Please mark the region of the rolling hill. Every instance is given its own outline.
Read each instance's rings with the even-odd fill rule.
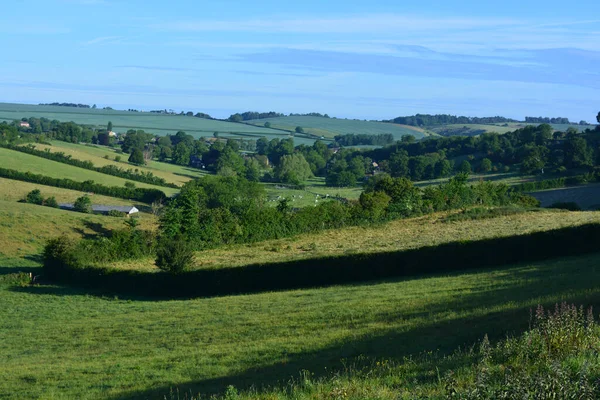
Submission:
[[[405,135],[413,135],[418,139],[426,136],[425,130],[419,128],[380,122],[320,117],[306,116],[286,116],[288,117],[271,118],[247,121],[247,123],[257,126],[264,126],[265,123],[270,123],[272,128],[280,129],[292,132],[299,126],[303,128],[306,133],[320,137],[331,139],[336,135],[351,134],[391,134],[398,140]]]

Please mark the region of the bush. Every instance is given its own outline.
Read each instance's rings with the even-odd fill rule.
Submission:
[[[55,197],[53,196],[48,198],[44,201],[44,206],[55,208],[59,208],[59,205]]]
[[[550,206],[548,208],[556,209],[560,209],[572,211],[582,211],[581,207],[575,202],[558,202],[554,203]]]
[[[39,189],[34,189],[26,195],[25,201],[26,203],[42,205],[43,203],[43,198]]]
[[[122,156],[118,156],[118,155],[114,157],[114,161],[116,162],[120,162],[122,158],[120,157]]]
[[[75,201],[74,206],[74,210],[79,212],[86,213],[91,213],[92,209],[92,203],[90,198],[86,195],[80,197]]]
[[[116,210],[112,210],[108,211],[108,216],[115,217],[122,217],[125,215],[121,212]]]
[[[170,239],[163,238],[157,250],[156,266],[163,271],[174,273],[181,273],[190,270],[194,257],[194,251],[190,243],[181,236],[177,236],[176,238]]]

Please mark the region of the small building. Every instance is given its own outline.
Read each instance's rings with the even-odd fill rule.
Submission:
[[[100,214],[107,214],[112,211],[122,212],[125,215],[130,216],[140,211],[134,206],[119,206],[97,205],[92,205],[92,212]],[[71,203],[63,203],[58,205],[60,208],[66,210],[74,210],[74,205]]]
[[[113,131],[109,131],[108,134],[109,137],[117,137],[118,135],[117,133]]]
[[[19,127],[25,128],[29,129],[30,127],[30,126],[29,122],[24,121],[20,121],[19,123]]]

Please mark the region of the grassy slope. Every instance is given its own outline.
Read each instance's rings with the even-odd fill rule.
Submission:
[[[130,154],[117,154],[112,148],[101,146],[94,146],[68,143],[59,141],[53,141],[51,146],[40,144],[35,145],[36,149],[41,150],[48,149],[52,152],[62,152],[71,156],[75,159],[86,161],[91,161],[95,166],[100,167],[107,165],[112,165],[124,169],[138,169],[144,172],[150,172],[156,176],[163,178],[168,182],[180,185],[196,177],[200,177],[205,174],[201,171],[176,165],[155,161],[151,161],[145,166],[134,166],[126,162]],[[121,156],[121,162],[114,161],[115,156]],[[110,159],[105,159],[106,155]]]
[[[600,222],[600,212],[569,212],[549,210],[544,211],[506,216],[496,218],[444,223],[441,218],[447,214],[432,215],[420,218],[393,221],[377,227],[354,227],[313,234],[302,235],[297,237],[245,245],[238,245],[197,253],[195,262],[199,268],[220,268],[233,267],[257,263],[268,263],[346,254],[394,251],[428,246],[460,240],[477,240],[487,238],[510,236],[580,225],[593,222]],[[150,270],[152,262],[148,260],[126,263],[122,266],[129,269]]]
[[[10,398],[158,398],[174,386],[205,392],[223,389],[226,385],[273,384],[307,369],[321,375],[326,367],[341,367],[340,360],[361,355],[398,360],[405,355],[427,350],[447,351],[479,339],[487,332],[493,339],[526,327],[529,308],[539,303],[552,303],[567,300],[596,304],[600,301],[598,255],[496,269],[418,279],[275,293],[181,301],[122,300],[95,296],[63,287],[45,286],[0,289],[1,308],[0,345],[0,396]],[[7,260],[0,264],[8,271],[14,271],[14,264]],[[421,377],[435,376],[435,371],[423,370]]]
[[[94,182],[110,186],[123,186],[128,180],[117,177],[49,160],[19,152],[1,148],[0,151],[0,167],[18,170],[24,172],[28,171],[37,174],[44,175],[55,178],[68,178],[77,181],[93,180]],[[138,182],[134,182],[137,187],[143,187],[160,189],[168,195],[176,193],[178,189],[160,187]]]
[[[89,109],[82,109],[69,107],[45,106],[18,104],[0,103],[0,119],[17,119],[33,117],[44,117],[61,121],[68,121],[100,127],[106,127],[110,120],[113,124],[114,129],[119,132],[125,132],[129,129],[143,129],[150,133],[163,134],[174,134],[178,131],[182,130],[197,137],[204,136],[211,136],[215,132],[241,132],[275,134],[279,132],[262,127],[254,127],[241,124],[183,116],[153,114],[111,110]]]
[[[446,129],[459,129],[465,127],[465,126],[472,130],[482,130],[486,132],[493,132],[503,134],[522,128],[529,125],[534,125],[536,126],[540,124],[513,123],[509,123],[507,127],[502,124],[450,124],[432,127],[430,128],[435,132],[440,132]],[[557,131],[565,131],[571,127],[581,131],[588,129],[594,129],[595,125],[588,125],[582,126],[576,125],[554,124],[549,124]]]
[[[29,204],[0,200],[0,255],[9,256],[34,256],[40,253],[46,240],[60,236],[78,237],[94,233],[103,229],[123,228],[123,218],[84,214]],[[144,213],[139,219],[143,228],[152,230],[156,222],[155,217]],[[40,186],[44,195],[49,194],[49,190],[45,192],[44,187]]]
[[[265,122],[270,122],[273,128],[285,129],[293,131],[298,126],[302,126],[305,132],[319,136],[323,136],[327,138],[332,138],[336,135],[354,133],[359,134],[376,134],[389,133],[393,134],[396,139],[400,139],[404,135],[411,134],[418,138],[422,138],[425,134],[419,129],[396,124],[355,120],[299,116],[273,118],[249,121],[247,122],[259,126],[263,126]]]

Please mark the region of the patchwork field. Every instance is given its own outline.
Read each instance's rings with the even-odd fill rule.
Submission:
[[[272,118],[249,121],[246,122],[258,126],[263,126],[268,121],[273,128],[283,129],[290,131],[294,131],[297,126],[301,126],[306,133],[331,139],[336,135],[347,134],[391,134],[398,140],[405,135],[414,135],[417,139],[426,136],[425,132],[421,129],[395,124],[357,120],[329,118],[302,116],[291,116],[287,117]]]
[[[117,154],[115,150],[109,147],[93,145],[76,144],[59,141],[52,141],[52,145],[35,144],[36,149],[42,150],[48,149],[52,152],[62,152],[73,157],[75,159],[86,161],[91,161],[95,166],[100,167],[107,165],[112,165],[124,169],[137,169],[144,172],[150,172],[156,176],[164,179],[169,183],[174,183],[180,185],[194,178],[200,177],[206,174],[206,173],[197,169],[156,161],[152,160],[147,162],[146,166],[135,166],[128,163],[127,160],[130,154]],[[121,156],[121,162],[114,161],[115,156]],[[108,155],[108,159],[104,158]]]
[[[16,151],[0,148],[0,167],[4,168],[13,169],[24,172],[28,171],[35,174],[39,174],[55,178],[66,178],[78,181],[92,180],[97,183],[110,186],[123,186],[128,181],[125,179],[69,165]],[[137,187],[152,188],[161,190],[170,196],[177,193],[177,189],[156,186],[138,182],[134,182]]]
[[[205,136],[212,136],[214,132],[227,133],[235,132],[239,133],[266,134],[278,134],[278,132],[262,127],[256,127],[228,122],[175,115],[163,115],[159,114],[110,110],[74,108],[75,107],[45,106],[20,104],[0,103],[0,119],[12,120],[32,117],[54,119],[64,122],[69,121],[82,124],[105,128],[110,120],[117,132],[125,132],[130,129],[142,129],[148,132],[161,135],[174,134],[180,129],[196,137]]]

